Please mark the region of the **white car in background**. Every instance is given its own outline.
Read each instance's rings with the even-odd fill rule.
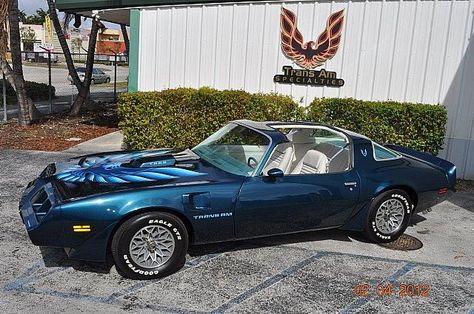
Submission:
[[[111,79],[109,75],[107,75],[104,71],[100,69],[95,68],[92,70],[91,85],[105,83],[110,83]],[[77,67],[76,70],[79,76],[79,79],[83,82],[84,82],[86,69],[85,67]],[[68,80],[69,80],[72,85],[73,83],[72,76],[68,75]]]

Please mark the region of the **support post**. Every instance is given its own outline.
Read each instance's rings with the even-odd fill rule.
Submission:
[[[117,100],[117,54],[115,51],[114,56],[114,102],[118,101]]]
[[[6,80],[4,72],[3,74],[2,72],[3,76],[2,85],[3,99],[3,103],[4,121],[7,121],[7,100],[6,93],[7,95],[6,84]]]
[[[52,102],[52,78],[51,59],[51,52],[52,51],[48,50],[48,75],[49,79],[48,84],[48,93],[49,107],[49,111],[51,115],[53,111]]]

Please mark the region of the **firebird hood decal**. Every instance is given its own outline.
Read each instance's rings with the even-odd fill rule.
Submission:
[[[163,149],[161,150],[143,151],[127,153],[117,153],[109,155],[104,155],[84,157],[79,160],[78,164],[72,165],[59,172],[55,175],[57,179],[67,182],[83,182],[87,181],[91,182],[116,184],[172,180],[180,178],[206,175],[207,174],[177,167],[177,161],[184,161],[196,159],[197,156],[190,151],[186,151],[178,154],[171,154],[169,150]]]

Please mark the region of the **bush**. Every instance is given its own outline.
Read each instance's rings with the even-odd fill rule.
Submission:
[[[208,88],[195,89],[185,88],[180,88],[154,92],[137,92],[120,95],[118,114],[120,120],[119,125],[124,134],[127,146],[132,149],[137,149],[159,147],[169,147],[184,148],[194,146],[231,120],[242,119],[248,119],[260,121],[271,120],[302,120],[304,111],[293,101],[291,97],[274,94],[252,94],[242,91],[220,91]]]
[[[378,142],[397,144],[436,155],[443,144],[447,114],[445,107],[432,105],[389,102],[374,102],[349,99],[315,99],[308,108],[304,109],[294,102],[291,97],[274,94],[252,94],[242,91],[220,91],[208,88],[195,89],[179,88],[155,92],[138,92],[122,94],[119,100],[119,127],[123,130],[128,148],[135,149],[166,147],[186,148],[194,146],[231,120],[248,119],[260,121],[273,120],[287,121],[306,120],[338,126],[363,134]]]
[[[376,102],[351,99],[334,99],[315,99],[308,108],[307,119],[321,123],[342,127],[367,136],[377,142],[396,144],[436,155],[442,147],[445,134],[445,127],[447,120],[447,111],[445,107],[436,105],[390,102]]]
[[[27,94],[33,101],[41,101],[49,99],[48,92],[48,84],[33,82],[29,81],[25,81],[25,86]],[[6,84],[7,90],[8,103],[11,103],[13,100],[16,104],[16,93],[7,80]],[[55,88],[56,87],[52,86],[52,97],[55,97]],[[0,96],[1,96],[3,83],[0,79]],[[0,98],[0,103],[2,100],[2,96]]]

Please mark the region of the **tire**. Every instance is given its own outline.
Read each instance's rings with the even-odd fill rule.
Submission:
[[[113,237],[111,245],[111,251],[117,270],[122,276],[133,279],[153,279],[166,276],[180,269],[184,264],[188,246],[188,233],[182,221],[175,216],[167,213],[159,212],[150,212],[134,216],[124,222],[117,230]],[[150,234],[154,234],[156,237],[152,240]],[[161,253],[166,256],[156,256]],[[144,241],[143,238],[149,239]],[[140,254],[144,251],[144,255]]]
[[[105,82],[106,84],[110,83],[111,79],[110,78],[106,78]]]
[[[412,200],[406,192],[398,189],[395,189],[384,192],[375,198],[372,203],[368,213],[365,231],[366,236],[372,241],[378,243],[385,243],[394,241],[402,235],[408,226],[414,207]],[[386,223],[383,222],[387,219]]]

